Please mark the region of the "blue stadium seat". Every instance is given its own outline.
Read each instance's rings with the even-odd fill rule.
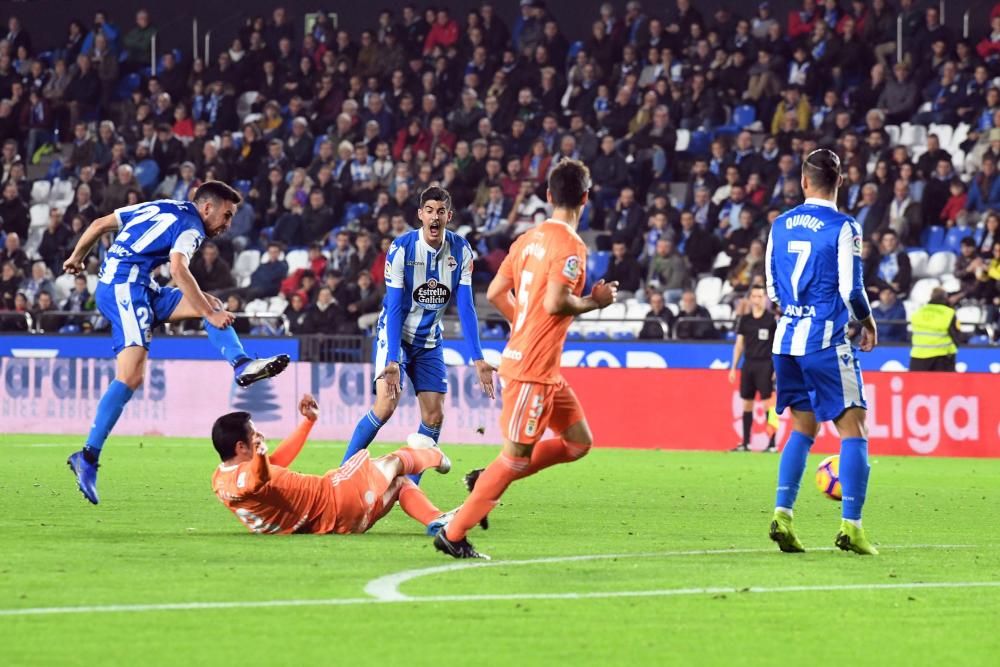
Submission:
[[[567,340],[572,340],[577,341],[582,340],[583,336],[579,331],[573,330],[572,329],[567,332]]]
[[[589,230],[589,226],[592,215],[593,203],[589,198],[587,203],[583,209],[580,217],[577,231],[584,231]]]
[[[921,240],[922,246],[926,249],[929,254],[948,249],[945,243],[945,228],[940,226],[935,225],[924,230],[921,236]]]
[[[312,153],[314,157],[317,156],[321,145],[323,142],[328,140],[328,135],[322,134],[315,138]]]
[[[159,167],[155,161],[148,159],[140,162],[136,165],[134,173],[136,179],[145,192],[150,193],[159,182],[160,171]]]
[[[961,240],[967,237],[974,237],[975,231],[966,227],[956,226],[948,230],[946,234],[944,244],[946,248],[957,255],[961,253]]]
[[[567,53],[567,63],[572,63],[575,59],[577,55],[584,47],[584,41],[576,41],[571,44],[569,49]]]
[[[982,334],[971,336],[968,340],[968,345],[990,345],[990,339],[988,335]]]
[[[348,205],[341,220],[340,226],[344,226],[350,223],[351,221],[356,220],[370,213],[371,209],[370,205],[362,202],[359,202]]]
[[[124,100],[129,98],[132,92],[139,88],[141,81],[141,77],[137,72],[132,72],[119,82],[116,92],[116,98],[119,100]]]
[[[234,182],[235,187],[242,193],[244,197],[247,197],[251,188],[252,184],[250,180],[246,179],[241,179]]]
[[[597,251],[589,254],[587,262],[587,275],[593,277],[595,281],[604,276],[607,272],[610,263],[611,255],[610,251]]]
[[[55,159],[49,166],[45,179],[51,182],[60,177],[62,173],[63,165],[60,159]]]
[[[710,151],[712,137],[710,133],[703,131],[692,131],[690,141],[688,148],[688,153],[695,155],[707,155]]]
[[[623,341],[632,341],[636,339],[636,337],[634,333],[630,331],[617,331],[612,334],[611,338],[614,340]]]
[[[606,332],[602,331],[592,330],[594,331],[588,331],[584,336],[584,340],[607,340],[608,336]]]
[[[733,113],[731,123],[741,129],[745,128],[756,121],[756,109],[751,105],[741,105],[736,107]]]

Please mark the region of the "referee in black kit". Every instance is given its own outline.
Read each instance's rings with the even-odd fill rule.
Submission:
[[[754,399],[757,393],[770,412],[772,408],[771,399],[774,389],[774,371],[772,359],[772,346],[776,323],[775,315],[766,308],[767,297],[764,285],[754,284],[749,290],[750,313],[739,318],[736,327],[737,334],[729,376],[730,384],[735,382],[736,372],[741,356],[746,356],[740,373],[740,396],[743,400],[743,441],[732,451],[748,451],[753,420]],[[770,440],[765,452],[776,452],[776,428],[771,425],[770,413],[768,429]]]

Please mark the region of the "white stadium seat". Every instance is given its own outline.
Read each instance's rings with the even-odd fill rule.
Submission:
[[[912,315],[919,307],[912,299],[906,299],[903,303],[906,314],[908,321]]]
[[[961,291],[962,287],[960,282],[954,275],[949,273],[940,277],[942,288],[951,293],[955,293]]]
[[[952,137],[954,130],[953,126],[946,124],[931,124],[929,128],[929,134],[936,134],[939,139],[939,144],[942,148],[946,148],[952,145]]]
[[[279,295],[270,298],[268,301],[268,312],[280,314],[284,312],[288,305],[288,303],[284,296]]]
[[[60,308],[63,303],[67,299],[74,286],[75,280],[74,275],[64,273],[56,278],[54,282],[54,301]]]
[[[728,304],[717,304],[708,308],[708,309],[713,320],[717,322],[720,320],[726,321],[717,325],[725,328],[731,328],[732,323],[727,321],[733,318],[732,307]]]
[[[942,148],[952,153],[954,153],[960,149],[961,144],[967,140],[971,126],[967,123],[961,123],[954,131],[951,136],[951,140],[947,145],[942,142]]]
[[[984,314],[982,308],[977,305],[968,305],[957,308],[956,318],[963,332],[971,332],[975,331],[976,326],[982,324],[984,320]]]
[[[927,276],[937,278],[953,272],[956,258],[954,253],[947,251],[940,251],[934,253],[929,259],[927,266]]]
[[[244,279],[248,280],[251,275],[257,268],[261,261],[261,253],[256,250],[243,250],[236,258],[233,268],[233,273],[236,278],[238,283]]]
[[[43,228],[47,227],[49,218],[50,208],[47,204],[42,203],[33,205],[29,208],[30,222],[30,226],[33,228]]]
[[[940,286],[939,280],[935,278],[924,278],[917,281],[913,286],[910,292],[910,300],[914,302],[918,307],[929,303],[931,293],[934,288]]]
[[[608,321],[620,321],[626,319],[627,306],[623,303],[613,303],[605,308],[600,310],[600,319]]]
[[[68,180],[56,179],[52,184],[49,193],[49,204],[55,208],[64,209],[72,203],[75,195],[75,190],[72,182]]]
[[[300,249],[298,250],[293,250],[286,253],[285,259],[288,265],[289,274],[290,274],[300,269],[306,269],[310,267],[310,261],[308,257],[308,251]]]
[[[901,131],[899,143],[906,146],[926,146],[927,130],[925,126],[908,123],[903,123],[901,127]]]
[[[650,308],[648,304],[636,302],[636,303],[627,305],[626,320],[639,320],[644,319]]]
[[[31,204],[47,203],[52,184],[46,180],[38,180],[33,183],[31,193]]]
[[[929,258],[928,253],[923,250],[915,250],[908,252],[908,255],[911,265],[912,274],[914,278],[923,278],[928,276],[927,269]]]
[[[687,150],[690,144],[691,133],[690,130],[681,128],[676,130],[676,135],[675,152],[683,152]]]
[[[699,305],[709,308],[714,305],[718,304],[722,294],[723,284],[720,278],[713,276],[709,276],[699,280],[696,289],[696,300]]]
[[[732,259],[730,255],[724,251],[720,251],[716,256],[712,267],[713,271],[718,269],[731,267]]]
[[[245,305],[244,310],[248,314],[254,314],[266,312],[268,311],[268,304],[267,300],[261,299],[255,299]]]
[[[884,128],[889,136],[890,141],[890,145],[894,146],[898,144],[900,139],[901,131],[900,127],[897,125],[886,125]]]

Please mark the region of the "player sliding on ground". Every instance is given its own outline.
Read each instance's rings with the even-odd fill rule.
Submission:
[[[586,246],[575,231],[591,185],[589,170],[578,160],[564,160],[549,174],[547,199],[554,207],[552,217],[517,239],[488,290],[488,299],[512,324],[511,336],[502,356],[500,375],[503,381],[503,405],[500,425],[504,436],[503,451],[484,471],[474,471],[466,478],[472,492],[450,523],[437,534],[435,548],[458,559],[482,557],[466,539],[467,532],[491,512],[510,483],[556,464],[575,461],[590,451],[592,435],[576,395],[560,375],[560,361],[566,334],[574,316],[606,307],[615,301],[618,283],[597,282],[589,296],[581,297],[585,282]],[[548,427],[559,437],[539,442]]]
[[[484,392],[494,399],[493,368],[483,358],[472,288],[473,254],[468,242],[446,228],[453,216],[452,200],[447,190],[434,186],[421,192],[418,216],[422,226],[397,238],[388,251],[385,268],[386,294],[379,318],[374,343],[375,373],[375,404],[357,424],[344,456],[344,462],[370,444],[394,412],[400,399],[403,371],[409,377],[419,402],[421,421],[418,432],[438,442],[443,418],[444,399],[447,389],[447,370],[443,359],[441,320],[450,302],[455,300],[463,334]]]
[[[406,513],[425,526],[434,521],[446,523],[447,519],[405,475],[419,473],[432,467],[442,474],[450,470],[450,462],[430,438],[419,434],[410,435],[407,446],[387,455],[372,460],[366,450],[360,451],[344,465],[323,475],[312,475],[293,472],[287,468],[299,454],[318,416],[318,405],[311,395],[305,394],[299,402],[299,411],[305,417],[296,430],[269,455],[266,443],[247,412],[233,412],[218,418],[212,428],[212,444],[222,460],[212,478],[213,489],[219,500],[237,516],[251,532],[268,534],[311,533],[363,533],[389,512],[397,501]]]
[[[877,331],[863,284],[861,252],[862,230],[853,218],[836,210],[837,192],[843,180],[838,155],[824,148],[811,152],[803,163],[801,184],[807,200],[776,219],[772,227],[765,260],[768,296],[783,312],[775,333],[773,348],[777,387],[777,412],[792,408],[793,431],[783,450],[780,461],[775,511],[768,535],[785,552],[805,551],[792,526],[793,509],[810,448],[817,434],[819,422],[833,421],[842,439],[840,455],[843,518],[835,543],[839,548],[873,556],[878,553],[866,537],[861,521],[869,474],[865,395],[859,360],[847,336],[847,324],[852,317],[861,323],[860,350],[869,351],[877,344]]]
[[[105,442],[135,390],[142,385],[152,330],[161,323],[203,318],[208,340],[233,367],[237,384],[245,386],[280,373],[290,361],[287,355],[254,360],[248,356],[231,325],[234,318],[217,298],[202,292],[189,269],[189,263],[205,237],[217,237],[229,228],[241,197],[234,189],[219,181],[208,181],[197,189],[192,202],[161,200],[121,208],[93,222],[83,234],[72,254],[64,263],[64,270],[71,275],[84,272],[86,258],[104,234],[115,232],[116,236],[102,264],[95,296],[98,309],[111,325],[113,349],[117,360],[116,376],[102,397],[85,447],[68,458],[68,463],[84,496],[94,505],[99,502],[96,484],[99,457]],[[179,287],[160,287],[153,278],[153,271],[169,260],[172,279]]]

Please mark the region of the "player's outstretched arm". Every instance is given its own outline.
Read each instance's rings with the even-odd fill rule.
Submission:
[[[571,286],[565,283],[550,281],[547,285],[543,303],[543,306],[548,314],[552,315],[575,316],[606,307],[615,301],[617,295],[618,281],[607,283],[602,279],[595,284],[589,296],[579,297],[572,293]]]
[[[293,433],[281,442],[270,457],[270,463],[284,467],[290,466],[301,451],[319,415],[318,405],[314,397],[310,394],[305,394],[299,402],[299,412],[305,417]]]
[[[183,294],[185,299],[194,307],[200,317],[204,317],[209,323],[218,328],[223,329],[229,326],[234,318],[228,311],[217,309],[201,290],[189,267],[189,257],[183,252],[178,251],[170,253],[170,265],[171,275],[174,281]]]
[[[82,273],[85,269],[84,261],[104,234],[117,231],[120,225],[116,216],[112,213],[97,219],[87,228],[79,240],[70,257],[66,259],[63,265],[64,271],[72,275]]]

